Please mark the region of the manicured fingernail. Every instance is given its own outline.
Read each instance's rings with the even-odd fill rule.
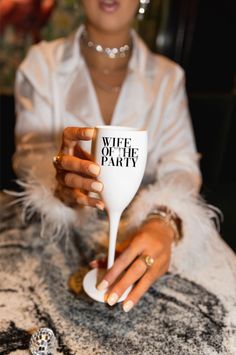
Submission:
[[[116,293],[112,293],[111,296],[110,294],[107,300],[107,303],[111,306],[112,306],[117,302],[119,297]]]
[[[91,186],[91,187],[94,191],[101,192],[103,188],[103,184],[99,182],[96,181],[92,183]]]
[[[93,138],[94,130],[95,129],[87,128],[89,129],[85,129],[84,132],[84,136],[89,138]]]
[[[97,288],[99,291],[103,291],[107,289],[109,284],[107,280],[103,280],[98,284]]]
[[[123,308],[124,312],[128,312],[133,308],[134,304],[131,300],[129,300],[123,304]]]
[[[80,205],[84,206],[88,206],[88,203],[87,202],[82,200],[83,199],[77,199],[76,202]]]
[[[103,211],[105,207],[103,203],[97,203],[96,206],[99,210]]]
[[[89,165],[88,169],[90,173],[91,173],[97,176],[98,175],[100,171],[100,167],[94,164],[90,164],[92,165]]]

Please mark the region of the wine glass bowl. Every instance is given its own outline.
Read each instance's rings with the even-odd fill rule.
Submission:
[[[101,195],[107,210],[117,211],[122,212],[132,200],[138,189],[142,180],[146,164],[147,148],[147,136],[146,131],[128,127],[112,126],[96,126],[92,147],[92,154],[96,162],[100,165],[101,169],[99,179],[104,185]]]

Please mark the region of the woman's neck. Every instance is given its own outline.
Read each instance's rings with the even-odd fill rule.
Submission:
[[[82,53],[88,65],[92,66],[100,70],[106,69],[111,71],[120,68],[127,66],[131,55],[131,50],[125,57],[117,58],[110,58],[103,54],[95,51],[90,48],[81,40],[81,47]],[[104,49],[105,47],[114,48],[114,47],[118,48],[126,44],[131,45],[130,31],[127,29],[123,31],[119,31],[119,33],[107,33],[99,31],[95,28],[86,23],[86,29],[89,39],[95,43],[101,45]]]
[[[131,40],[130,35],[130,28],[125,28],[120,30],[116,32],[109,32],[98,30],[98,29],[87,22],[86,24],[86,28],[89,38],[94,42],[98,43],[104,47],[117,47],[117,48],[122,46],[125,44],[130,44]]]

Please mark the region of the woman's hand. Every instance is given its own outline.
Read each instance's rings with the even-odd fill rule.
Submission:
[[[107,303],[113,306],[128,287],[137,282],[137,283],[130,292],[123,304],[123,309],[127,312],[133,307],[156,280],[168,271],[171,254],[171,247],[174,237],[174,232],[172,228],[159,219],[151,219],[142,226],[131,239],[129,244],[121,254],[117,258],[113,266],[104,277],[102,281],[98,286],[99,291],[109,288],[107,295]],[[149,269],[142,258],[142,256],[147,256],[147,255],[152,257],[154,261],[153,265]],[[118,282],[116,281],[124,270],[125,272]],[[91,264],[92,268],[97,266],[96,262],[92,262]]]
[[[87,205],[101,209],[104,209],[104,203],[98,198],[93,198],[88,195],[89,192],[96,192],[98,193],[102,191],[103,187],[102,183],[97,180],[100,171],[100,167],[96,164],[92,162],[92,157],[79,146],[79,140],[91,140],[93,136],[94,130],[93,128],[85,128],[69,127],[64,129],[63,133],[61,150],[54,161],[54,165],[56,170],[56,177],[58,184],[55,195],[68,205]]]

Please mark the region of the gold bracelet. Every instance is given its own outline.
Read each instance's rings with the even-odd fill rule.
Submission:
[[[145,221],[153,219],[158,219],[164,222],[165,224],[170,226],[174,232],[174,240],[176,244],[181,240],[183,236],[182,229],[182,222],[180,218],[176,214],[166,207],[164,206],[159,206],[161,207],[156,208],[150,213],[148,215]]]

